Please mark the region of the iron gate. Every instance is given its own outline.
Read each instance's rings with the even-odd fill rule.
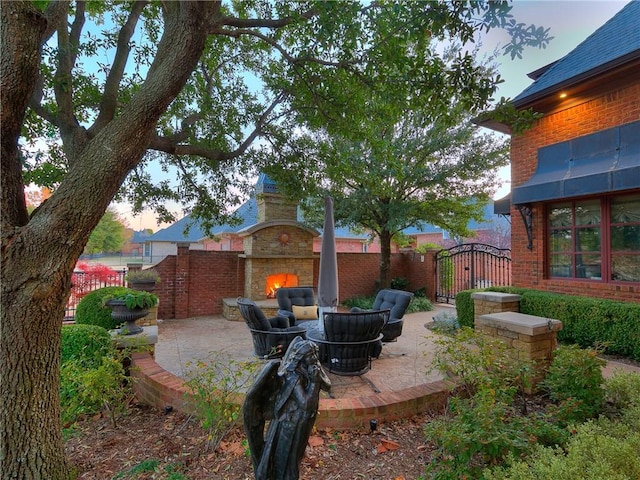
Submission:
[[[453,304],[457,293],[461,291],[476,288],[487,288],[493,286],[507,286],[511,284],[511,249],[501,249],[491,245],[476,243],[467,243],[439,251],[436,255],[436,302]]]

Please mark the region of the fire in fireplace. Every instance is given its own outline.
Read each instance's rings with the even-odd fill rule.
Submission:
[[[268,298],[275,298],[275,293],[278,288],[291,287],[298,287],[298,277],[296,274],[288,273],[281,273],[279,274],[271,275],[267,276],[266,281],[266,287],[265,292]]]

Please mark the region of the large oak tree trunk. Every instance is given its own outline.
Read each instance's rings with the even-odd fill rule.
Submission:
[[[41,44],[47,25],[46,19],[41,13],[27,5],[9,2],[2,5],[2,130],[1,134],[2,178],[2,260],[0,344],[0,418],[2,422],[0,433],[0,468],[3,478],[38,479],[47,478],[63,479],[72,477],[71,470],[66,463],[62,446],[59,401],[59,362],[61,318],[68,284],[61,283],[60,275],[47,286],[38,279],[38,270],[52,251],[28,239],[35,239],[38,235],[19,235],[27,229],[28,219],[24,196],[19,152],[17,143],[29,98],[38,74]]]
[[[140,161],[159,117],[183,86],[203,51],[207,34],[207,25],[216,7],[213,2],[177,2],[168,4],[163,37],[145,83],[124,110],[92,137],[81,143],[82,151],[64,149],[69,157],[69,171],[57,190],[29,217],[26,211],[17,140],[40,60],[40,34],[34,30],[33,19],[43,19],[25,3],[5,2],[2,7],[2,173],[1,185],[2,229],[0,347],[0,470],[2,478],[66,480],[75,476],[65,460],[61,433],[59,396],[60,362],[60,334],[65,305],[70,289],[73,269],[93,229],[97,224],[129,171]]]

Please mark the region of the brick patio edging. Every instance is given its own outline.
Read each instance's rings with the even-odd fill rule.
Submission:
[[[452,388],[452,383],[444,381],[438,381],[408,388],[395,392],[385,392],[368,396],[337,399],[321,398],[316,421],[317,428],[350,429],[369,429],[369,421],[375,419],[380,423],[388,421],[411,417],[419,413],[443,411]],[[187,391],[183,380],[159,366],[148,351],[132,354],[132,363],[131,374],[136,380],[133,387],[139,401],[159,409],[171,406],[174,410],[186,412],[184,397]],[[245,395],[239,395],[238,402],[243,402]]]

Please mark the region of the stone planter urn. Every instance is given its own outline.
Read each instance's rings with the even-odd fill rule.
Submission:
[[[153,292],[155,289],[157,284],[160,280],[159,274],[153,269],[140,270],[136,269],[128,272],[125,278],[127,280],[128,286],[131,290]]]
[[[144,330],[135,324],[136,320],[144,317],[149,313],[149,309],[158,305],[158,298],[154,293],[143,291],[128,290],[115,296],[104,299],[104,305],[112,308],[111,317],[117,322],[127,324],[120,331],[121,334],[128,335],[139,333]]]
[[[106,305],[112,308],[111,316],[117,323],[126,323],[123,327],[119,329],[119,333],[126,335],[131,335],[139,333],[143,331],[143,328],[135,324],[136,320],[144,317],[149,313],[149,309],[145,308],[128,308],[125,300],[113,299],[106,302]]]

